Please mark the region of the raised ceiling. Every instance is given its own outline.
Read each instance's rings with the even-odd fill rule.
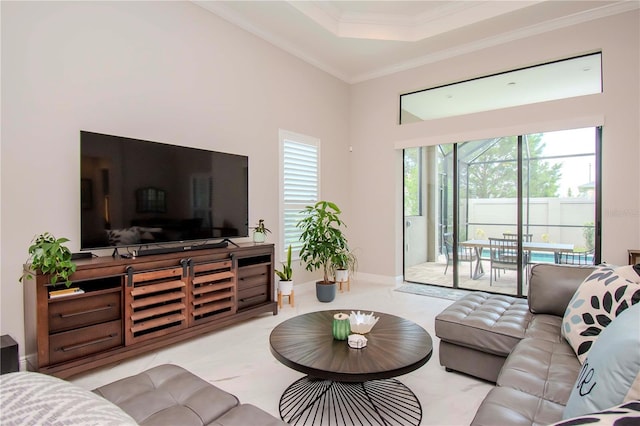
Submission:
[[[359,82],[514,40],[638,8],[639,1],[552,0],[538,1],[332,1],[220,1],[192,0],[198,5],[348,83]]]

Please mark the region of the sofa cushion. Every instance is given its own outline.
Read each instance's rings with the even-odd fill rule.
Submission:
[[[617,406],[606,409],[599,412],[587,414],[583,416],[575,417],[558,422],[549,426],[567,426],[590,425],[613,426],[632,426],[640,424],[640,401],[636,400],[621,404]]]
[[[640,399],[640,304],[636,304],[623,312],[604,330],[591,349],[574,386],[564,412],[563,419],[582,415],[598,411],[632,400]]]
[[[564,315],[562,333],[577,354],[581,364],[586,359],[587,353],[602,331],[616,316],[633,304],[640,302],[640,285],[622,277],[610,267],[605,266],[598,268],[587,277],[577,290],[570,302]]]
[[[561,419],[564,406],[512,388],[499,386],[492,389],[487,395],[476,413],[470,426],[501,426],[505,425],[514,426],[548,425]]]
[[[562,317],[569,302],[582,282],[594,271],[595,266],[580,266],[552,264],[536,264],[531,267],[529,282],[528,298],[529,306],[532,313],[539,314],[548,314]]]
[[[497,387],[491,390],[479,408],[472,423],[473,426],[506,425],[544,425],[561,420],[565,405],[580,369],[580,364],[570,346],[563,340],[550,341],[531,338],[524,338],[514,349],[507,359],[497,379]]]
[[[18,372],[0,375],[0,422],[3,426],[16,425],[102,425],[106,426],[135,425],[135,421],[122,410],[110,402],[89,391],[71,383],[52,376],[31,372]]]
[[[554,315],[538,314],[533,315],[528,327],[525,332],[525,338],[533,338],[553,342],[565,341],[561,334],[562,318]]]
[[[531,319],[532,315],[529,311],[526,300],[504,295],[494,295],[482,292],[476,292],[468,295],[454,303],[439,314],[435,320],[435,331],[437,336],[444,341],[506,357],[517,343],[522,339]]]
[[[560,404],[564,406],[568,400],[579,373],[581,366],[572,349],[565,341],[552,342],[536,339],[527,338],[522,340],[514,349],[507,359],[501,371],[497,381],[497,386],[509,387],[534,396],[538,398]]]
[[[219,426],[246,426],[250,425],[271,426],[281,426],[286,425],[286,423],[274,417],[257,407],[250,404],[241,404],[241,405],[231,410],[215,421],[212,425]]]
[[[179,424],[184,426],[195,425],[201,426],[209,424],[239,404],[238,398],[220,389],[180,367],[173,365],[160,365],[133,376],[122,379],[94,390],[98,394],[117,405],[134,418],[141,425],[162,424]]]

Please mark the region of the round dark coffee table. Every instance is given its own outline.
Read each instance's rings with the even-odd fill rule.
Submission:
[[[332,315],[341,312],[350,314],[351,310],[331,310],[304,314],[285,321],[275,327],[270,336],[270,349],[275,358],[288,367],[306,374],[287,388],[280,399],[280,414],[282,419],[290,424],[347,425],[419,425],[422,417],[422,409],[419,401],[411,390],[394,377],[416,370],[430,359],[432,352],[432,340],[430,335],[416,323],[396,316],[382,313],[375,313],[379,320],[370,333],[364,335],[368,339],[367,347],[360,349],[350,348],[346,341],[334,340],[332,334]]]

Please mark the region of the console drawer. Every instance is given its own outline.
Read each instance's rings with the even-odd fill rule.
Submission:
[[[115,347],[123,345],[122,324],[121,320],[117,320],[101,324],[94,325],[75,330],[67,331],[55,334],[50,336],[49,353],[50,364],[53,364],[78,358]]]
[[[246,289],[257,286],[268,285],[269,281],[269,265],[257,265],[249,267],[238,268],[238,277],[237,284],[239,290]]]
[[[238,290],[238,309],[242,309],[248,307],[265,302],[269,299],[267,292],[267,286],[264,285],[260,287],[254,287],[244,290]]]
[[[121,319],[121,291],[114,291],[116,292],[104,293],[93,296],[83,296],[75,297],[71,295],[69,299],[61,300],[56,300],[49,303],[49,329],[50,333],[73,329],[115,320]]]

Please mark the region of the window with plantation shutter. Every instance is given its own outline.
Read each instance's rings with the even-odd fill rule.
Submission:
[[[280,129],[281,163],[280,175],[281,179],[281,228],[282,232],[281,239],[281,258],[291,243],[292,247],[292,253],[296,258],[302,245],[299,239],[301,232],[296,226],[301,217],[301,212],[305,206],[315,204],[319,199],[319,159],[320,139],[285,131]]]

